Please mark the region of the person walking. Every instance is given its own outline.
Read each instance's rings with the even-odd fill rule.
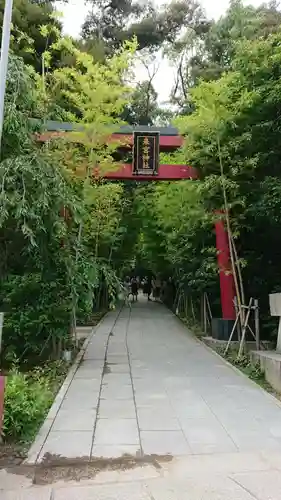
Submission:
[[[138,281],[136,277],[133,277],[131,281],[131,291],[133,299],[133,301],[137,301],[138,299]]]
[[[154,279],[152,283],[153,291],[153,297],[155,301],[159,301],[157,300],[160,299],[161,285],[161,281],[159,277],[156,277],[156,279]]]
[[[152,281],[151,277],[146,277],[145,279],[143,291],[144,294],[147,295],[148,302],[149,301],[151,300],[150,296],[152,291]]]
[[[124,292],[124,300],[126,305],[130,304],[129,303],[129,298],[131,290],[131,287],[130,278],[131,277],[127,276],[126,277],[123,284]]]

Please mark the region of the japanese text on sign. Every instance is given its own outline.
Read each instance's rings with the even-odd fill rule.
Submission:
[[[134,132],[134,161],[133,170],[135,174],[144,175],[155,175],[158,173],[159,157],[159,132],[149,132],[145,133],[141,132]]]

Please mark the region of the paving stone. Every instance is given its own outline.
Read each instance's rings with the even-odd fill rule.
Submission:
[[[95,423],[96,417],[96,410],[89,410],[60,410],[53,424],[52,431],[93,431]]]
[[[181,430],[179,422],[173,414],[165,413],[155,410],[152,408],[140,408],[137,413],[138,417],[139,426],[140,430],[146,431],[156,430],[160,431],[177,430]]]
[[[270,468],[277,470],[281,470],[281,447],[279,451],[273,450],[265,450],[261,452],[260,453],[260,454],[262,458]]]
[[[25,477],[24,475],[17,475],[4,469],[0,469],[0,499],[1,497],[1,492],[2,490],[6,491],[15,489],[19,489],[26,488],[32,486],[32,478]]]
[[[112,384],[108,385],[103,385],[102,388],[100,397],[101,399],[110,400],[124,400],[133,399],[133,393],[132,386],[130,385],[115,385]]]
[[[129,372],[127,373],[106,373],[103,377],[103,385],[110,385],[112,384],[116,386],[116,385],[120,384],[121,386],[126,385],[131,385],[131,377]]]
[[[103,369],[102,367],[96,368],[84,367],[81,369],[79,368],[75,375],[75,379],[90,379],[97,380],[99,384],[101,381]]]
[[[212,412],[203,399],[198,396],[195,397],[191,396],[185,399],[181,400],[175,400],[172,395],[171,400],[171,404],[178,418],[182,421],[189,419],[208,418],[213,419],[215,418]]]
[[[237,447],[241,452],[248,451],[264,451],[268,450],[275,451],[280,451],[281,447],[281,441],[273,438],[269,438],[257,437],[256,439],[248,437],[249,438],[243,439],[244,438],[239,439],[232,437]]]
[[[135,457],[140,455],[140,447],[139,443],[132,445],[121,444],[115,445],[93,445],[92,456],[94,458],[119,458],[125,455],[130,455]]]
[[[124,365],[128,364],[128,356],[126,355],[115,355],[111,354],[107,356],[107,362],[110,366],[110,364],[115,364]]]
[[[231,476],[234,480],[237,483],[250,492],[253,497],[258,499],[265,500],[279,500],[281,497],[281,471],[263,471],[261,472],[253,472],[249,473],[237,474]]]
[[[171,402],[166,394],[158,393],[159,394],[151,393],[150,395],[148,391],[148,394],[139,396],[138,394],[135,394],[136,403],[137,407],[164,407],[168,408],[171,406]]]
[[[0,500],[53,500],[51,496],[52,491],[50,487],[33,487],[31,488],[24,489],[5,492],[0,492]]]
[[[271,469],[271,464],[259,454],[253,452],[249,453],[244,453],[236,452],[234,453],[226,453],[191,455],[183,457],[178,457],[167,463],[162,465],[167,472],[167,476],[172,478],[175,480],[182,480],[189,479],[200,480],[200,476],[204,475],[209,475],[222,477],[227,476],[232,473],[238,473],[256,471],[265,471]]]
[[[91,369],[92,370],[99,370],[103,368],[104,362],[103,360],[86,360],[82,359],[82,360],[75,375],[76,376],[78,372]]]
[[[106,418],[120,419],[127,418],[136,418],[136,412],[133,399],[127,400],[102,400],[101,398],[99,406],[99,418],[103,419]]]
[[[181,421],[182,428],[188,442],[194,454],[195,453],[210,453],[235,452],[237,448],[222,426],[216,420],[202,419],[190,419],[185,421]]]
[[[127,357],[127,349],[124,341],[124,344],[123,342],[116,345],[113,345],[110,341],[107,353],[107,359],[111,357],[115,357],[115,356],[119,358],[126,359]]]
[[[61,488],[55,491],[54,500],[152,500],[149,495],[145,486],[135,481],[133,484],[128,483],[115,485],[117,484],[102,486],[92,486],[65,488]]]
[[[45,455],[47,454],[59,456],[66,458],[89,458],[91,450],[93,434],[93,431],[51,431],[44,445],[39,457],[39,462],[43,460]]]
[[[67,395],[69,395],[73,393],[75,394],[79,393],[80,394],[85,393],[89,395],[93,393],[95,393],[99,392],[101,383],[101,379],[97,379],[79,378],[74,377],[74,378],[67,393]]]
[[[107,360],[107,366],[110,373],[128,373],[130,372],[130,368],[128,364],[126,363],[120,364],[122,363],[108,362]]]
[[[135,419],[99,419],[97,423],[94,440],[94,445],[111,445],[128,444],[130,445],[139,444],[139,437],[138,432],[137,423]]]
[[[88,350],[83,357],[83,360],[96,360],[104,362],[105,356],[105,348],[100,348],[102,349],[96,349]]]
[[[90,410],[96,409],[98,404],[99,398],[99,392],[91,392],[90,394],[84,393],[79,393],[75,391],[70,391],[72,392],[68,392],[61,405],[60,410],[75,410],[78,408],[85,411]]]
[[[154,480],[155,481],[148,481],[147,484],[148,490],[153,500],[254,500],[252,496],[241,487],[227,478],[205,478],[201,476],[200,480],[196,482],[191,480],[179,482]]]
[[[190,447],[189,447],[184,435],[181,431],[141,431],[140,433],[142,446],[144,454],[147,455],[155,454],[158,455],[167,455],[169,454],[173,456],[182,455],[186,455],[191,453]]]

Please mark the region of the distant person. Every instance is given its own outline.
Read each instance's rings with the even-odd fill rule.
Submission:
[[[160,298],[163,303],[166,303],[168,294],[168,284],[166,280],[164,280],[161,287]]]
[[[156,279],[154,279],[152,283],[153,291],[153,297],[156,302],[159,298],[160,300],[161,286],[161,281],[159,277],[156,277]]]
[[[126,276],[124,282],[124,287],[129,293],[130,289],[130,277],[128,276]]]
[[[133,277],[131,281],[131,292],[133,299],[133,301],[137,301],[138,299],[138,281],[136,277]]]
[[[131,289],[130,278],[129,276],[126,276],[123,282],[122,289],[123,299],[124,297],[124,303],[127,305],[129,305],[129,298]]]
[[[144,281],[143,293],[147,296],[149,302],[151,300],[150,296],[152,292],[152,281],[150,277],[146,277]]]

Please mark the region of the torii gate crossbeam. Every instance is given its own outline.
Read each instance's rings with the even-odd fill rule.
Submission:
[[[229,244],[228,236],[222,219],[218,219],[215,225],[217,254],[220,279],[221,303],[223,320],[235,320],[235,309],[234,304],[235,290],[233,277],[231,270]],[[132,163],[121,163],[120,168],[113,172],[104,173],[104,177],[109,180],[163,181],[169,181],[185,179],[198,179],[198,172],[195,168],[185,165],[172,165],[160,164],[156,175],[140,174],[135,175]],[[134,142],[134,132],[145,134],[159,133],[159,146],[160,152],[173,152],[182,146],[184,141],[183,137],[179,135],[178,130],[173,127],[135,127],[125,126],[111,136],[108,140],[120,141],[120,149],[124,151],[132,149]],[[69,132],[77,130],[77,127],[70,123],[52,122],[46,122],[46,131],[38,136],[38,141],[45,142],[52,139],[56,139],[63,136]],[[93,167],[93,176],[95,170]]]

